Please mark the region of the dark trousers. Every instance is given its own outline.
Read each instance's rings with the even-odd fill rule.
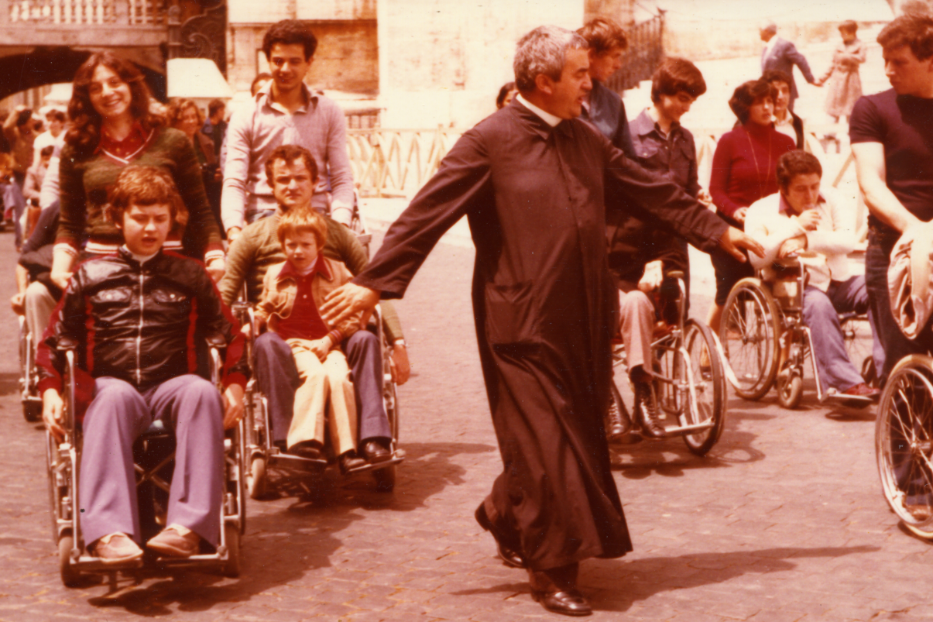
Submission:
[[[110,377],[96,378],[95,395],[89,406],[83,423],[84,437],[80,466],[80,508],[84,540],[89,544],[110,533],[124,532],[141,544],[132,446],[156,419],[163,419],[174,429],[176,440],[175,464],[169,498],[166,525],[178,524],[195,532],[210,544],[217,544],[219,537],[223,468],[223,406],[220,394],[209,381],[194,375],[182,375],[141,392],[125,381]]]
[[[928,343],[922,337],[915,341],[908,339],[899,328],[892,314],[888,286],[888,273],[891,251],[899,236],[893,232],[883,232],[872,227],[869,233],[865,264],[865,275],[871,313],[874,321],[873,329],[881,347],[875,349],[874,360],[879,374],[880,386],[884,386],[893,367],[905,356],[916,353],[926,353]]]
[[[369,331],[360,330],[343,342],[342,348],[347,358],[353,379],[359,415],[359,434],[361,443],[373,439],[391,439],[392,435],[382,398],[383,382],[382,355],[378,337]],[[257,339],[254,346],[255,372],[260,391],[266,396],[274,441],[286,441],[293,414],[295,392],[300,383],[291,348],[278,334],[268,331]]]

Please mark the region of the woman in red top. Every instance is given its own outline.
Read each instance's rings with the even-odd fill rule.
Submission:
[[[773,124],[773,103],[775,91],[769,82],[763,80],[747,81],[737,88],[729,102],[741,125],[721,136],[714,154],[710,185],[710,193],[719,215],[733,226],[743,229],[747,208],[754,202],[779,190],[776,178],[776,166],[780,156],[796,148],[793,139],[775,130]],[[714,332],[718,332],[723,306],[731,289],[741,278],[755,275],[749,263],[742,263],[723,253],[712,253],[711,257],[716,277],[716,297],[708,316],[708,324]]]

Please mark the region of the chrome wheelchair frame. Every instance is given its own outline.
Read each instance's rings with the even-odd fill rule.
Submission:
[[[732,289],[723,308],[719,337],[729,368],[728,376],[737,395],[748,400],[759,400],[775,386],[779,405],[789,409],[797,408],[802,398],[804,369],[808,359],[815,380],[818,402],[837,401],[850,406],[863,407],[872,404],[871,398],[845,395],[822,385],[813,353],[811,330],[803,323],[803,296],[808,280],[805,263],[798,261],[807,255],[802,255],[775,263],[780,275],[770,283],[757,276],[741,279]],[[868,383],[875,372],[871,355],[871,332],[866,314],[845,313],[838,315],[848,355]],[[861,363],[853,359],[863,357]]]
[[[62,346],[66,359],[63,423],[65,434],[64,442],[58,443],[51,433],[47,432],[47,463],[53,539],[58,543],[60,576],[65,586],[74,587],[80,584],[82,575],[101,574],[108,577],[111,591],[116,591],[119,573],[132,577],[144,571],[165,570],[176,567],[193,568],[215,568],[228,577],[239,577],[241,564],[240,541],[246,525],[244,459],[245,451],[245,427],[242,421],[224,436],[224,492],[222,499],[220,542],[214,553],[193,555],[187,558],[155,558],[147,553],[142,559],[122,564],[105,563],[87,551],[87,543],[83,542],[78,504],[80,451],[82,437],[75,418],[76,390],[74,369],[76,345]],[[134,460],[137,489],[150,484],[153,492],[169,493],[170,481],[160,473],[172,464],[175,452],[173,447],[167,454],[158,458],[155,466],[147,467]],[[137,455],[137,447],[145,456],[152,445],[173,443],[173,433],[158,420],[135,442],[133,455]],[[211,381],[222,392],[223,388],[219,375],[222,368],[220,353],[216,347],[210,347]],[[152,516],[158,524],[158,511],[153,510]],[[139,501],[151,495],[139,495]],[[147,514],[141,510],[141,518]]]
[[[726,412],[726,388],[721,349],[715,336],[706,325],[691,319],[685,319],[686,293],[683,272],[673,271],[666,276],[677,281],[678,322],[668,331],[653,342],[651,347],[656,369],[645,371],[650,375],[656,402],[665,418],[676,418],[676,425],[664,425],[666,437],[682,436],[689,451],[703,457],[718,441],[724,428]],[[614,341],[613,356],[615,370],[623,370],[622,387],[629,381],[624,345]],[[625,405],[617,377],[610,388],[613,399],[625,418],[632,423],[631,410]]]

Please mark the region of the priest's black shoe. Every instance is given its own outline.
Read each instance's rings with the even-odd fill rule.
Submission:
[[[529,578],[531,585],[533,598],[549,611],[567,616],[587,616],[592,614],[592,609],[586,598],[576,589],[576,583],[578,564],[572,564],[567,566],[539,571],[529,570]]]
[[[505,543],[507,539],[504,535],[498,533],[487,514],[483,503],[482,502],[475,512],[475,518],[482,528],[490,533],[496,541],[497,545],[497,554],[501,561],[506,565],[515,568],[525,568],[525,560],[516,550]]]
[[[664,427],[660,421],[653,389],[650,382],[640,381],[633,381],[635,398],[635,414],[636,418],[641,424],[643,434],[651,438],[658,439],[663,439],[667,435]]]
[[[383,445],[383,442],[374,440],[365,441],[362,452],[364,456],[369,463],[374,464],[387,461],[392,459],[392,453],[388,448]]]

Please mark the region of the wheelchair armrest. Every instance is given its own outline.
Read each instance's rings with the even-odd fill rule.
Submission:
[[[59,340],[56,346],[56,349],[61,352],[74,351],[78,349],[79,344],[78,340],[68,337],[63,336]]]
[[[670,278],[684,280],[685,276],[684,272],[679,270],[675,270],[667,273],[666,276]]]
[[[205,341],[209,348],[213,348],[222,349],[226,347],[227,343],[225,338],[222,334],[218,333],[212,333],[205,336]]]

